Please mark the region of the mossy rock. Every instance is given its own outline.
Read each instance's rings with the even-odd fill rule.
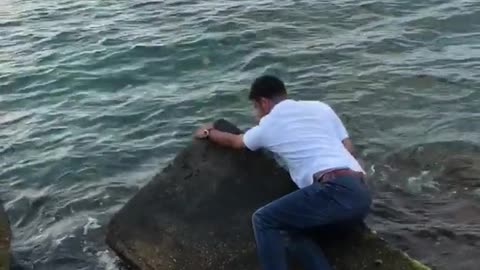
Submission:
[[[8,218],[6,214],[2,205],[0,205],[0,270],[6,270],[10,269],[10,245],[11,233]]]
[[[223,148],[204,141],[195,141],[176,157],[171,165],[166,168],[136,194],[112,219],[108,227],[107,242],[111,248],[133,268],[145,270],[163,270],[167,269],[204,270],[210,269],[247,270],[259,269],[251,225],[251,215],[256,209],[277,198],[294,190],[295,188],[286,171],[278,167],[274,161],[260,152],[236,151]],[[337,270],[424,270],[429,269],[398,250],[389,247],[387,243],[363,226],[360,225],[341,238],[315,231],[312,236],[316,238],[324,249],[327,256]],[[236,133],[238,129],[227,122],[219,121],[216,128]]]

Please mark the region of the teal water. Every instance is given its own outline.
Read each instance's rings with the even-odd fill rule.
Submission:
[[[414,145],[438,142],[460,141],[480,145],[480,3],[476,1],[414,0],[260,1],[216,1],[177,0],[157,1],[63,0],[41,1],[2,0],[0,6],[0,194],[10,217],[15,237],[12,249],[19,269],[116,269],[103,241],[105,226],[112,214],[186,145],[194,126],[223,116],[245,128],[252,123],[250,108],[246,97],[250,83],[258,75],[268,73],[283,77],[293,98],[323,100],[333,105],[345,121],[364,158],[384,155]]]

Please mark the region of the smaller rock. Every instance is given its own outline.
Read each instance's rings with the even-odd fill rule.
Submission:
[[[11,233],[8,218],[6,214],[2,205],[0,203],[0,270],[6,270],[10,269],[10,245]]]
[[[375,260],[375,265],[378,266],[382,266],[383,265],[383,261],[384,260],[379,259]]]

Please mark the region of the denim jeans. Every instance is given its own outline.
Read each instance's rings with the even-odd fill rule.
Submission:
[[[332,269],[319,246],[302,233],[314,229],[321,229],[326,227],[351,221],[364,219],[370,209],[371,197],[368,188],[360,178],[352,176],[341,176],[326,182],[316,183],[298,190],[278,199],[259,209],[253,214],[252,221],[260,264],[263,270],[287,270],[287,248],[285,238],[286,232],[291,240],[289,245],[294,245],[294,256],[303,266],[305,270],[328,270]]]

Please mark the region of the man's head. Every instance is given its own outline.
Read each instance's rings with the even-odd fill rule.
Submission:
[[[283,100],[287,97],[287,92],[284,84],[281,80],[276,77],[269,75],[263,75],[265,76],[258,77],[253,83],[251,87],[249,98],[252,102],[254,107],[257,120],[259,120],[270,112],[277,103]]]

